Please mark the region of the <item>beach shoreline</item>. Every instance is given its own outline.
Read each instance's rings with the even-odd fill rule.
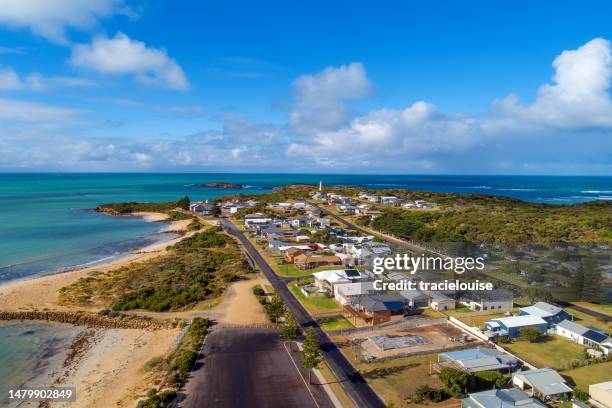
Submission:
[[[157,330],[121,328],[94,328],[82,326],[70,326],[73,344],[69,350],[62,351],[62,356],[55,356],[52,361],[47,361],[48,368],[33,380],[37,383],[43,381],[58,385],[75,386],[77,390],[77,400],[68,404],[52,404],[58,406],[83,407],[132,406],[144,395],[155,379],[142,368],[146,362],[155,357],[163,357],[171,351],[180,332],[178,328]],[[58,290],[95,271],[104,272],[163,256],[167,252],[166,248],[195,233],[187,230],[191,219],[170,222],[161,230],[181,234],[176,238],[152,244],[117,258],[98,264],[77,269],[29,277],[0,284],[0,311],[11,312],[45,311],[74,312],[80,311],[97,312],[99,308],[59,304]],[[80,333],[87,333],[87,339],[77,358],[66,364]],[[167,215],[162,213],[135,213],[131,216],[138,216],[150,222],[165,222]],[[10,320],[3,323],[33,324],[33,321]],[[56,325],[63,323],[47,322],[43,324]]]
[[[153,258],[150,256],[142,256],[153,253],[157,253],[161,254],[166,247],[173,245],[188,235],[187,226],[192,220],[166,221],[168,217],[167,214],[152,212],[137,212],[129,215],[131,217],[140,217],[149,222],[167,223],[167,225],[160,230],[161,233],[176,234],[180,236],[167,239],[152,243],[142,248],[104,259],[96,260],[84,265],[77,265],[73,267],[68,267],[55,271],[39,273],[10,280],[0,282],[0,310],[2,310],[2,301],[3,289],[19,287],[22,284],[33,281],[42,282],[47,278],[64,275],[68,278],[72,276],[78,276],[75,280],[79,278],[84,274],[96,270],[102,270],[106,271],[125,266],[132,262],[147,260]]]

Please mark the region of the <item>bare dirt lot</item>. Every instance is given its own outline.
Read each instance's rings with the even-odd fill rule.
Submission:
[[[425,354],[442,352],[477,344],[477,340],[469,339],[468,343],[458,340],[462,338],[463,332],[457,328],[449,324],[439,324],[406,329],[405,328],[385,329],[356,333],[346,336],[346,338],[354,344],[358,344],[363,357],[366,358],[373,357],[378,359],[417,354]],[[394,344],[400,343],[406,340],[406,346],[393,348]],[[386,347],[381,347],[382,340],[386,345]]]

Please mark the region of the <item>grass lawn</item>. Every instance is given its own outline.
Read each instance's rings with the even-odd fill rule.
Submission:
[[[547,340],[540,343],[530,343],[524,340],[517,340],[513,343],[509,344],[501,344],[499,345],[521,358],[539,368],[548,367],[556,369],[563,369],[565,365],[574,360],[581,360],[583,351],[585,347],[577,344],[568,339],[553,335],[548,335]]]
[[[605,362],[607,363],[596,364],[566,371],[560,373],[565,377],[570,377],[577,387],[588,392],[588,385],[609,381],[612,379],[612,362]]]
[[[340,313],[342,309],[338,303],[333,298],[313,296],[305,296],[297,286],[295,283],[291,283],[289,287],[291,291],[295,296],[313,316],[322,315],[329,316],[331,312]]]
[[[574,322],[581,325],[586,326],[592,326],[598,328],[607,332],[612,332],[612,324],[606,322],[597,318],[579,311],[569,308],[565,308],[566,311],[574,316]]]
[[[409,404],[405,401],[421,386],[426,385],[436,388],[441,387],[436,378],[430,374],[430,362],[437,362],[437,354],[412,356],[403,358],[392,359],[381,362],[368,363],[356,362],[350,346],[344,337],[337,336],[332,338],[349,360],[379,395],[384,399],[388,406],[392,404],[396,407],[414,407],[416,404]],[[437,405],[429,403],[428,407]]]
[[[501,313],[481,314],[476,314],[472,316],[468,316],[459,318],[459,320],[468,325],[472,327],[477,327],[483,329],[484,323],[492,319],[497,318],[506,317],[503,312]]]
[[[578,302],[572,302],[575,304],[583,307],[588,308],[601,313],[604,313],[612,317],[612,304],[597,304],[589,302],[585,302],[582,301]]]
[[[354,327],[352,323],[342,316],[335,316],[327,318],[323,318],[319,320],[319,324],[324,330],[328,331],[332,330],[349,329],[353,329]]]
[[[287,277],[294,277],[309,276],[314,273],[326,270],[335,270],[345,268],[342,265],[328,266],[305,270],[298,269],[294,264],[280,264],[280,259],[277,259],[271,264],[277,275]]]

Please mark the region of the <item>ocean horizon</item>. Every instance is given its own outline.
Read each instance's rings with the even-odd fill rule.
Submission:
[[[43,274],[50,274],[103,262],[126,255],[133,249],[172,238],[161,231],[164,225],[149,222],[137,217],[115,217],[91,211],[99,204],[126,201],[173,201],[187,194],[192,200],[203,200],[236,193],[257,194],[270,192],[274,187],[294,183],[318,184],[320,180],[327,186],[350,185],[368,189],[401,189],[468,194],[473,193],[506,196],[530,202],[567,205],[597,200],[612,200],[612,176],[548,176],[398,175],[231,173],[2,173],[0,177],[0,233],[3,238],[0,242],[0,283]],[[245,188],[235,189],[196,187],[195,183],[223,182],[242,184]]]

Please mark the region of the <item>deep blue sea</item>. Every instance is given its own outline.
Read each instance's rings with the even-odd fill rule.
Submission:
[[[188,195],[192,200],[211,198],[232,193],[263,193],[271,191],[272,187],[292,183],[318,183],[321,179],[325,185],[352,185],[372,189],[399,188],[441,192],[478,193],[509,196],[528,201],[556,204],[570,204],[596,200],[612,200],[612,177],[481,176],[375,175],[211,174],[50,174],[0,174],[0,282],[41,274],[52,273],[123,256],[134,248],[169,237],[160,232],[162,225],[131,217],[113,217],[90,211],[98,204],[122,201],[170,201]],[[227,182],[246,184],[247,188],[237,190],[195,187],[192,183]]]

